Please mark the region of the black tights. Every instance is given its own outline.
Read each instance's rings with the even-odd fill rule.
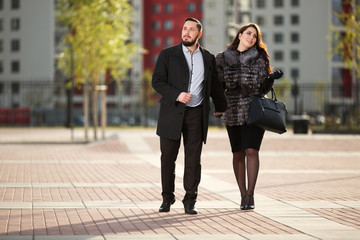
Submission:
[[[236,180],[242,197],[249,195],[253,195],[257,179],[259,168],[259,157],[258,150],[254,149],[246,149],[245,151],[233,152],[233,167]],[[247,182],[248,184],[246,189],[246,174],[247,176]],[[246,158],[246,163],[245,161]]]

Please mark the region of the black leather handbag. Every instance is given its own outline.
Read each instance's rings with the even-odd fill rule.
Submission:
[[[272,87],[271,92],[272,98],[268,98],[261,94],[254,94],[250,96],[250,102],[248,118],[247,124],[251,126],[256,126],[266,130],[281,134],[286,132],[286,116],[287,112],[285,103],[278,101],[276,97],[275,91]]]

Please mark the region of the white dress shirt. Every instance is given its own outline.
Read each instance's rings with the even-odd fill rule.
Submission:
[[[188,65],[189,71],[189,77],[190,75],[188,93],[189,93],[193,94],[191,100],[185,105],[191,107],[195,107],[201,104],[204,98],[203,93],[204,71],[204,63],[202,53],[199,47],[191,54],[189,49],[183,45],[182,46],[183,52],[185,56]]]

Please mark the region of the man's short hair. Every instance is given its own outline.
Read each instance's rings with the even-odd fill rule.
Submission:
[[[184,22],[184,23],[188,21],[192,21],[197,23],[197,25],[196,25],[200,33],[202,30],[202,26],[201,22],[197,19],[192,17],[188,17]]]

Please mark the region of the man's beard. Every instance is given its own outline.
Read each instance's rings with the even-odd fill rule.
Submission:
[[[194,40],[190,42],[186,41],[183,40],[182,42],[184,46],[191,46],[195,44],[197,39]]]
[[[189,41],[182,40],[182,44],[185,46],[192,46],[197,42],[198,38],[198,35],[194,40],[189,42]]]

